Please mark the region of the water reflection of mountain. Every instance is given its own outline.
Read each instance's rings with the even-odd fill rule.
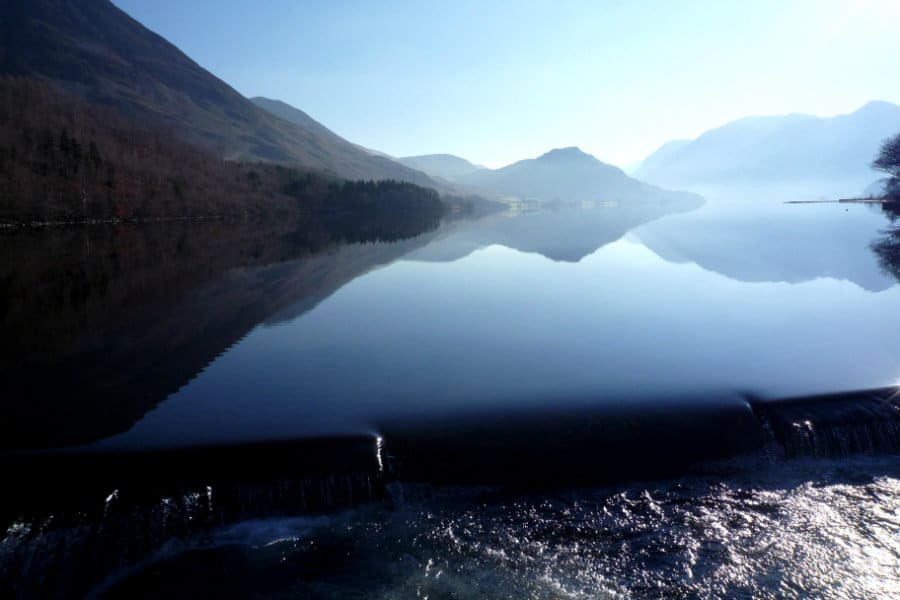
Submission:
[[[644,226],[634,232],[635,237],[664,260],[677,263],[693,262],[702,268],[741,282],[776,282],[799,283],[820,278],[830,278],[850,281],[864,289],[875,292],[888,289],[895,283],[874,260],[870,248],[873,238],[885,222],[878,210],[867,206],[817,205],[774,205],[762,209],[745,206],[737,210],[704,210]]]
[[[633,228],[668,215],[695,210],[703,204],[703,199],[696,195],[671,193],[665,200],[634,201],[626,203],[608,203],[583,206],[551,205],[546,207],[497,215],[474,223],[410,255],[410,259],[426,261],[451,261],[459,259],[482,247],[498,244],[523,252],[537,253],[555,261],[577,262],[600,248],[621,238]]]
[[[427,242],[429,236],[413,237],[437,227],[440,215],[409,215],[392,222],[390,230],[354,229],[347,220],[273,224],[206,222],[105,226],[4,234],[0,239],[0,377],[4,381],[0,412],[3,448],[61,446],[88,442],[125,430],[259,324],[285,314],[301,314],[359,275],[396,259]]]

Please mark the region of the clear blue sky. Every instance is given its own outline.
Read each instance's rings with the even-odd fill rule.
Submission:
[[[448,1],[144,0],[113,0],[119,7],[181,48],[188,55],[247,96],[260,95],[280,99],[299,107],[347,139],[398,156],[446,151],[494,167],[541,154],[550,148],[575,145],[606,161],[622,166],[641,159],[667,140],[690,137],[741,116],[801,112],[827,116],[853,111],[872,98],[900,103],[900,0],[724,0]]]

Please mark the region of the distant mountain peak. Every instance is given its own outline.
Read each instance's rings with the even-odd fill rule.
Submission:
[[[873,99],[862,106],[860,110],[865,109],[869,107],[883,107],[898,108],[897,104],[885,100]]]
[[[876,114],[891,113],[896,113],[900,112],[900,106],[891,102],[880,100],[873,100],[868,102],[857,110],[855,113],[859,114],[872,113]]]
[[[575,159],[588,159],[597,160],[593,156],[584,152],[578,146],[571,146],[569,147],[559,148],[551,150],[540,156],[537,160],[554,159],[564,159],[568,160]]]
[[[485,169],[474,172],[459,180],[463,184],[474,186],[478,189],[491,190],[505,196],[523,199],[534,199],[550,202],[614,202],[618,203],[651,202],[663,199],[681,198],[696,202],[698,197],[692,195],[666,191],[643,183],[628,176],[619,168],[601,161],[577,147],[567,147],[552,150],[536,158],[524,159],[495,170]]]

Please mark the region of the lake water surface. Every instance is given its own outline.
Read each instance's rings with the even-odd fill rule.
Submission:
[[[289,597],[679,597],[888,597],[900,589],[900,473],[890,454],[900,449],[900,412],[889,390],[900,381],[900,259],[890,213],[879,206],[838,204],[786,205],[775,194],[723,192],[705,202],[523,206],[475,218],[416,225],[396,236],[347,236],[333,228],[283,224],[270,228],[225,223],[109,226],[0,235],[6,259],[0,279],[4,395],[0,427],[6,458],[232,446],[310,440],[371,438],[376,471],[396,473],[377,503],[326,515],[233,520],[196,538],[183,533],[124,571],[111,568],[84,589],[122,597],[200,593],[194,583],[236,574],[219,594]],[[0,553],[0,577],[10,591],[34,585],[40,569],[16,571],[24,555],[34,566],[50,535],[21,515],[11,522]],[[552,492],[514,491],[531,481],[553,481]],[[459,486],[509,483],[515,488]],[[647,477],[658,483],[620,483]]]
[[[900,379],[896,334],[900,329],[900,285],[882,269],[870,245],[888,225],[885,216],[872,207],[835,205],[788,206],[774,203],[749,214],[712,206],[609,232],[621,217],[618,208],[564,208],[488,217],[481,222],[461,224],[389,264],[362,273],[310,309],[305,301],[269,316],[126,432],[99,442],[103,446],[184,444],[376,431],[391,420],[448,415],[497,408],[508,413],[531,407],[632,403],[668,397],[719,398],[748,393],[770,399],[889,386]]]

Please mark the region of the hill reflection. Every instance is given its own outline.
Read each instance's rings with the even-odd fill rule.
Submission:
[[[441,262],[458,260],[481,248],[497,244],[522,252],[539,254],[551,260],[561,262],[577,262],[601,248],[620,239],[634,228],[669,215],[694,211],[703,205],[703,199],[693,194],[672,194],[664,199],[615,203],[595,203],[579,205],[553,204],[531,206],[523,203],[516,210],[479,221],[416,253],[410,259]]]
[[[885,219],[878,209],[872,206],[828,204],[787,205],[780,203],[785,198],[791,200],[797,196],[787,195],[773,199],[760,195],[766,201],[750,202],[737,195],[737,199],[713,200],[704,210],[649,224],[634,231],[635,237],[662,259],[674,263],[693,263],[706,270],[720,274],[732,280],[749,283],[778,282],[798,284],[825,278],[848,281],[871,293],[884,291],[894,286],[894,280],[880,269],[869,248]]]
[[[301,314],[357,276],[400,257],[428,241],[442,219],[441,211],[432,208],[379,218],[344,213],[277,223],[203,221],[108,225],[5,232],[0,237],[0,376],[5,384],[0,409],[0,437],[3,448],[57,447],[90,442],[125,430],[259,324],[280,313]]]

